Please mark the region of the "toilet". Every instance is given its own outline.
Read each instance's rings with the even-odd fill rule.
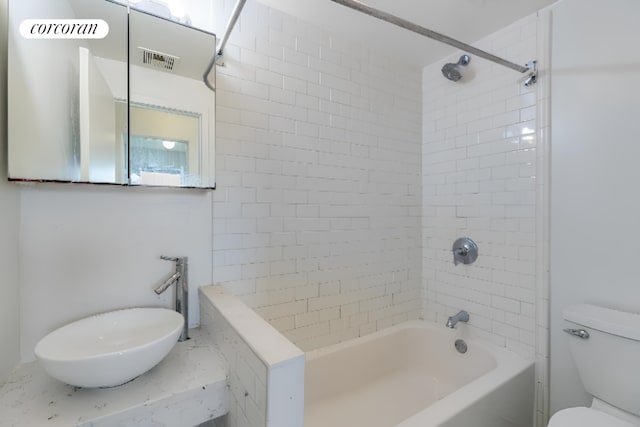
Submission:
[[[565,307],[563,315],[572,356],[584,387],[593,397],[591,406],[564,409],[554,414],[547,427],[640,427],[640,315],[587,304],[578,304]]]

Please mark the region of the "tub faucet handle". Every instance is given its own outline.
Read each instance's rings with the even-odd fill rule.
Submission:
[[[466,256],[469,252],[470,251],[470,247],[466,244],[461,247],[457,249],[457,253],[462,256]]]
[[[477,258],[478,254],[478,247],[476,243],[471,239],[467,237],[463,237],[456,240],[453,245],[452,249],[454,265],[461,263],[466,264],[470,264],[474,262]]]

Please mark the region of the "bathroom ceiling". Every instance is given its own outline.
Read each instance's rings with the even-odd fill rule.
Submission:
[[[456,49],[353,10],[328,0],[258,0],[268,6],[278,9],[342,36],[371,46],[374,51],[386,52],[406,63],[423,66],[433,63]],[[557,0],[361,0],[366,4],[389,13],[470,44],[506,26],[511,23],[551,4]]]

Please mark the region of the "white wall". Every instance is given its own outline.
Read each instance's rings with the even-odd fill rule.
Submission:
[[[6,182],[6,102],[6,59],[7,37],[6,15],[7,11],[7,0],[0,0],[0,65],[0,229],[0,293],[0,340],[2,344],[0,352],[0,384],[4,381],[9,373],[19,361],[19,301],[20,295],[18,262],[19,240],[18,232],[20,220],[20,201],[19,192],[15,185]]]
[[[193,190],[113,187],[109,186],[40,184],[22,188],[21,259],[21,290],[22,358],[29,361],[33,356],[33,349],[38,340],[48,332],[71,321],[95,313],[132,306],[172,306],[174,287],[158,297],[152,290],[174,271],[174,264],[160,259],[160,255],[189,256],[190,314],[190,326],[198,324],[197,288],[211,283],[211,215],[212,195],[210,190]]]
[[[249,1],[224,53],[226,66],[217,68],[217,189],[214,194],[214,282],[228,287],[304,350],[365,334],[420,315],[420,127],[420,70],[401,64],[386,53],[355,45],[254,1]]]
[[[569,406],[588,405],[589,399],[582,387],[569,354],[567,338],[562,331],[562,308],[571,303],[586,302],[640,312],[640,289],[634,243],[640,239],[640,203],[638,196],[640,146],[636,128],[640,113],[639,92],[636,80],[640,74],[640,52],[637,47],[640,33],[636,18],[640,15],[640,3],[634,0],[615,0],[604,3],[596,0],[564,0],[553,7],[552,116],[553,123],[551,205],[551,404],[552,412]]]

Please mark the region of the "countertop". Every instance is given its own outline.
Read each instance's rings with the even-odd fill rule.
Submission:
[[[162,362],[148,372],[121,386],[101,389],[85,389],[67,385],[49,376],[37,362],[24,363],[14,371],[0,390],[0,426],[44,426],[79,426],[83,427],[116,426],[194,426],[227,413],[229,404],[226,366],[207,334],[198,329],[191,329],[190,333],[191,339],[177,344]]]

